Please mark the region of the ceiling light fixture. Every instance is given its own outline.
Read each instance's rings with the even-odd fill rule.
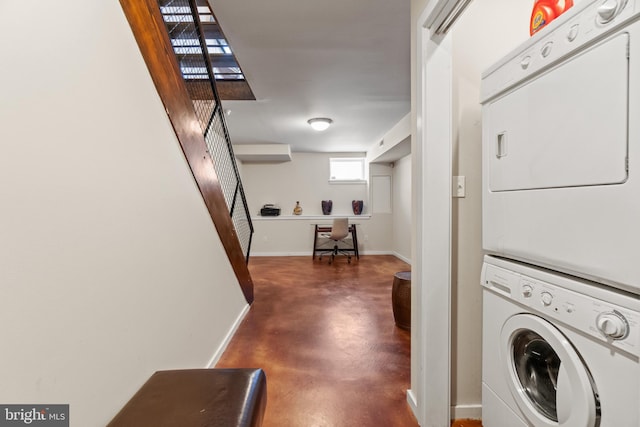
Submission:
[[[332,123],[333,122],[331,119],[327,118],[313,118],[308,120],[309,125],[315,130],[318,131],[323,131],[327,129]]]

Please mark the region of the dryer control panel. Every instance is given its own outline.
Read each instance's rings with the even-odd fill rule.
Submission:
[[[638,299],[615,292],[599,288],[593,288],[600,294],[596,297],[525,274],[485,263],[482,275],[482,285],[503,297],[518,303],[534,314],[538,314],[544,318],[556,320],[575,328],[603,342],[640,357],[640,312],[633,304],[638,305]],[[573,289],[589,289],[588,285],[557,275],[561,282],[574,281]],[[626,299],[630,304],[621,304]],[[553,275],[545,273],[548,277]]]
[[[625,24],[640,12],[640,0],[597,0],[595,1],[584,1],[576,4],[501,60],[488,69],[482,74],[481,103],[484,103],[497,96],[505,90],[554,65],[568,56],[593,43],[611,31]]]

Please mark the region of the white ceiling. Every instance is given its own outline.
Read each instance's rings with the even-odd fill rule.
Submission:
[[[320,152],[365,152],[410,111],[410,0],[326,0],[320,1],[298,0],[210,0],[211,5],[256,97],[257,101],[223,101],[223,107],[231,112],[226,118],[233,144],[290,144],[292,151]],[[326,132],[315,132],[308,126],[307,120],[314,117],[329,117],[335,122]]]

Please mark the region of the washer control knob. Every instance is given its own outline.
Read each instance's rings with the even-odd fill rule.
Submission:
[[[552,41],[549,41],[542,47],[541,51],[541,55],[546,58],[551,52],[552,51],[553,43]]]
[[[542,304],[543,302],[544,306],[550,306],[553,300],[553,296],[551,293],[547,292],[542,292],[541,296]]]
[[[531,62],[531,56],[528,56],[528,55],[521,59],[520,65],[523,70],[526,70],[529,66]]]
[[[616,15],[618,7],[618,0],[606,0],[603,4],[598,7],[597,11],[599,18],[599,23],[606,23],[612,20]]]
[[[623,315],[615,311],[609,312],[599,314],[596,320],[597,326],[601,333],[610,338],[615,339],[621,339],[627,336],[629,327],[627,322]]]
[[[525,298],[529,298],[532,296],[533,290],[532,286],[530,285],[524,285],[522,288],[522,293]]]
[[[579,26],[578,24],[574,24],[570,29],[568,33],[567,34],[567,39],[569,42],[573,42],[576,38],[578,34]]]

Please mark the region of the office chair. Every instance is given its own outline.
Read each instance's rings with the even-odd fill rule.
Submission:
[[[346,238],[350,234],[349,229],[348,218],[334,218],[330,236],[329,239],[334,241],[334,246],[331,251],[331,257],[328,264],[331,264],[337,255],[341,254],[346,255],[349,263],[351,262],[351,255],[347,250],[343,250],[338,247],[338,243]],[[320,255],[320,260],[322,259],[322,255]]]

